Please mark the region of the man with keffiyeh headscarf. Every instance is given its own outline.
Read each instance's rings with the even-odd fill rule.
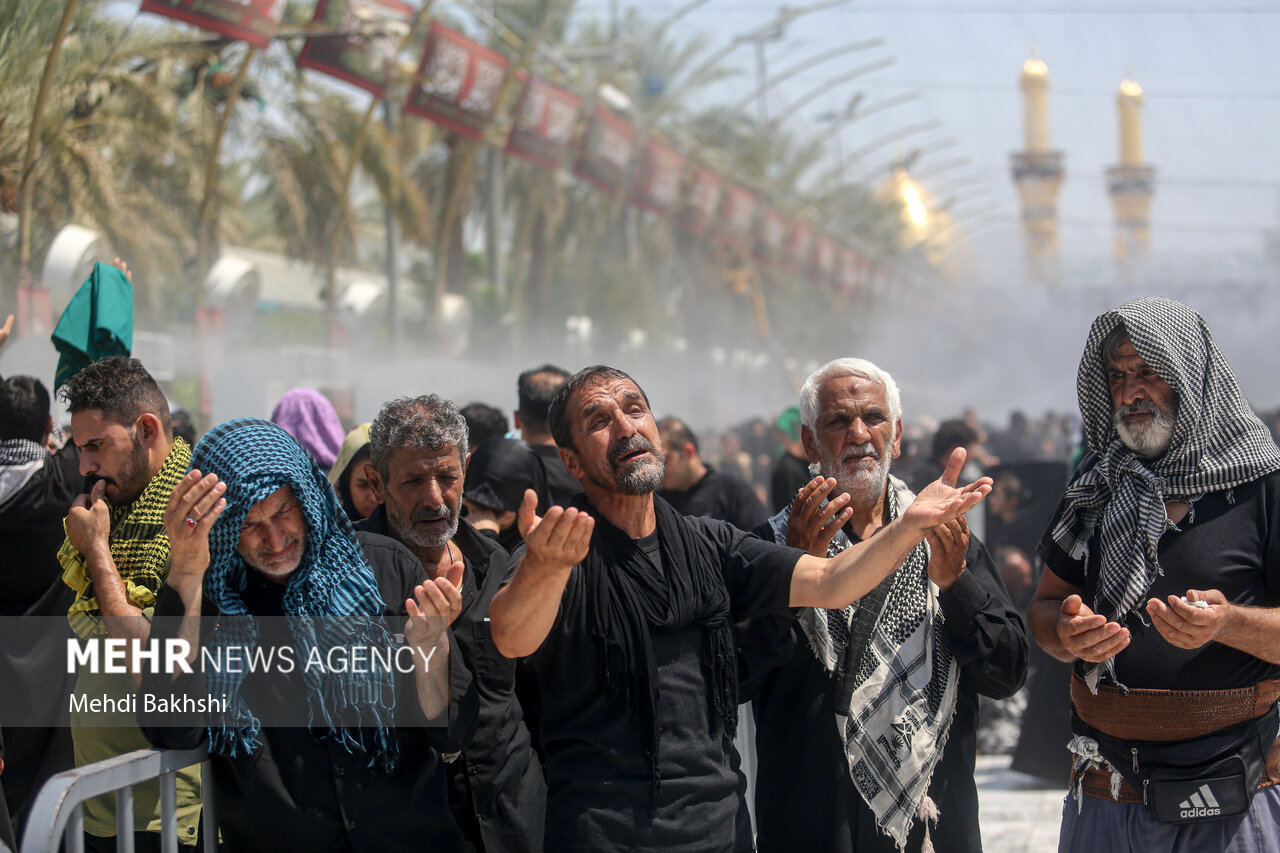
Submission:
[[[755,802],[759,853],[813,850],[876,853],[929,850],[980,853],[982,849],[975,779],[979,695],[999,699],[1012,695],[1025,680],[1029,650],[1026,629],[986,549],[961,517],[929,532],[888,579],[844,609],[802,608],[798,613],[734,625],[743,654],[744,690],[753,698],[759,759]],[[910,506],[916,495],[889,470],[900,452],[902,423],[900,393],[892,375],[865,359],[841,358],[825,364],[807,378],[800,393],[803,446],[821,476],[803,485],[788,506],[753,532],[762,538],[799,547],[816,556],[832,556],[876,536]]]
[[[154,745],[170,748],[209,746],[223,842],[233,849],[382,850],[424,845],[432,849],[461,850],[461,836],[447,806],[443,755],[460,749],[475,727],[476,696],[469,673],[451,649],[449,625],[460,609],[460,562],[432,581],[406,549],[388,537],[354,532],[323,472],[307,452],[277,425],[258,419],[239,419],[214,427],[195,448],[191,469],[177,485],[163,515],[173,556],[169,577],[156,595],[155,639],[188,641],[192,673],[144,672],[138,708],[145,708],[144,696],[222,696],[203,714],[144,714],[143,729]],[[295,666],[237,667],[209,665],[239,650],[281,652],[287,648]],[[393,668],[376,665],[377,655],[404,651]],[[336,650],[349,664],[324,666]]]
[[[1076,664],[1072,682],[1074,768],[1071,793],[1065,804],[1060,844],[1062,851],[1280,851],[1280,745],[1271,749],[1250,806],[1241,814],[1220,817],[1210,778],[1180,805],[1184,825],[1158,822],[1149,790],[1130,784],[1131,774],[1145,773],[1137,746],[1149,742],[1188,744],[1227,731],[1257,729],[1263,755],[1275,736],[1276,702],[1280,689],[1280,451],[1249,405],[1199,313],[1170,299],[1151,297],[1132,301],[1095,319],[1079,367],[1077,386],[1088,451],[1039,547],[1046,566],[1028,616],[1037,641],[1053,656]]]
[[[512,558],[509,581],[494,597],[490,610],[493,641],[504,656],[531,658],[543,700],[541,731],[548,785],[545,849],[560,851],[653,850],[722,851],[753,849],[750,836],[738,832],[739,783],[732,754],[738,694],[731,619],[787,614],[791,606],[843,607],[873,588],[908,556],[930,528],[956,518],[990,491],[988,478],[960,489],[954,486],[964,455],[877,536],[827,560],[755,538],[722,521],[681,516],[653,493],[663,480],[663,445],[646,395],[626,373],[598,365],[581,371],[559,388],[550,410],[551,428],[567,471],[582,483],[584,493],[570,508],[553,507],[537,518],[535,493],[527,491],[518,522],[525,545]]]

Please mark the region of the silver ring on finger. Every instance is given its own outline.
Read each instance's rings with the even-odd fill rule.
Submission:
[[[191,516],[187,516],[185,519],[185,524],[189,527],[193,528],[197,526],[199,522],[199,520]]]

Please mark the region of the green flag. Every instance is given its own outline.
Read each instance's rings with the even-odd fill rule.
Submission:
[[[54,393],[81,369],[105,357],[131,354],[133,327],[133,296],[131,284],[122,271],[108,264],[96,263],[92,272],[73,297],[61,316],[51,338],[60,355],[55,377]]]

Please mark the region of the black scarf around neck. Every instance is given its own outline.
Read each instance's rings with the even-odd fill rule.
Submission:
[[[591,635],[601,646],[608,690],[626,700],[628,711],[636,715],[645,735],[654,802],[660,790],[656,712],[659,699],[657,669],[651,631],[671,631],[695,624],[704,630],[703,660],[711,672],[708,712],[713,732],[718,727],[731,739],[737,725],[737,678],[730,618],[730,602],[720,569],[707,542],[697,536],[688,521],[661,498],[654,496],[657,531],[663,566],[656,566],[627,534],[604,519],[580,494],[572,504],[596,518],[590,550],[582,565]]]

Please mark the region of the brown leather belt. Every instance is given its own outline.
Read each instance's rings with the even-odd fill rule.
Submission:
[[[1130,689],[1127,693],[1113,686],[1100,685],[1095,696],[1078,673],[1072,673],[1071,695],[1078,717],[1090,727],[1122,740],[1156,742],[1189,740],[1263,716],[1280,697],[1280,679],[1264,680],[1250,687],[1227,690],[1189,691],[1142,689]]]
[[[1156,742],[1189,740],[1263,716],[1280,697],[1280,679],[1264,680],[1250,687],[1226,690],[1194,691],[1131,689],[1127,693],[1113,686],[1100,685],[1095,696],[1078,673],[1072,673],[1071,696],[1077,715],[1090,727],[1122,740]],[[1143,794],[1122,779],[1117,797],[1111,795],[1111,773],[1093,767],[1084,773],[1080,790],[1087,796],[1127,803],[1143,803]],[[1258,788],[1280,784],[1280,738],[1269,751],[1266,769]],[[1077,782],[1073,771],[1072,786]]]
[[[1091,768],[1084,773],[1082,784],[1080,789],[1085,796],[1131,804],[1144,802],[1143,794],[1122,778],[1117,796],[1113,797],[1111,793],[1111,773],[1099,768]],[[1260,789],[1280,784],[1280,739],[1278,739],[1268,754],[1266,769],[1258,787]],[[1075,789],[1077,777],[1073,770],[1071,788]]]

